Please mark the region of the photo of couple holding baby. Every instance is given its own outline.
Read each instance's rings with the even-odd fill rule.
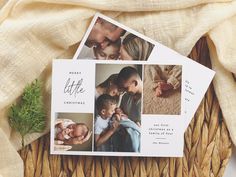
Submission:
[[[104,19],[98,17],[89,34],[79,55],[77,58],[82,59],[87,59],[110,60],[142,60],[146,61],[149,57],[153,49],[154,45],[147,41],[137,36],[110,22]]]
[[[94,135],[94,151],[119,152],[140,152],[141,120],[141,104],[143,85],[141,77],[142,75],[142,66],[136,65],[130,66],[106,64],[97,64],[96,68],[97,72],[96,76],[100,77],[96,82],[101,84],[97,84],[95,91],[95,112]],[[113,74],[115,69],[117,73]]]

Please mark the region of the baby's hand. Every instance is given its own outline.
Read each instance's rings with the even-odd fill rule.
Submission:
[[[68,128],[64,129],[63,129],[61,133],[64,135],[67,135],[69,133],[67,129]]]
[[[114,121],[113,122],[111,128],[112,131],[116,131],[116,130],[119,126],[119,122],[116,120]]]
[[[156,87],[155,91],[155,95],[158,97],[162,95],[162,91],[160,87]]]
[[[173,87],[171,84],[167,83],[164,82],[163,84],[163,82],[159,84],[159,88],[160,87],[162,91],[166,91],[174,88]]]
[[[116,121],[120,121],[121,120],[121,116],[118,114],[116,113],[112,116],[114,117]]]
[[[162,81],[160,82],[159,83],[158,81],[157,86],[155,90],[155,95],[158,97],[162,95],[163,93],[163,92],[167,91],[174,88],[173,87],[171,84],[166,83]]]

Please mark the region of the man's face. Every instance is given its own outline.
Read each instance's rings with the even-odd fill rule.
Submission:
[[[110,42],[110,41],[114,42],[119,39],[124,31],[123,29],[118,27],[117,28],[113,28],[115,27],[111,25],[113,24],[106,23],[102,23],[98,21],[99,22],[96,22],[91,31],[86,42],[85,41],[86,46],[91,47],[100,45],[100,46],[103,50]]]
[[[137,85],[138,83],[136,79],[134,78],[136,77],[132,77],[126,81],[123,81],[121,85],[122,85],[122,89],[127,92],[132,94],[136,94],[137,92]]]

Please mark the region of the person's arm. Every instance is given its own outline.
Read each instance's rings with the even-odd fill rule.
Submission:
[[[65,140],[64,136],[62,132],[61,132],[57,134],[56,139],[59,140],[64,141]]]
[[[121,120],[121,116],[117,113],[116,113],[111,117],[115,120],[120,121]]]
[[[171,71],[170,70],[170,75],[168,81],[167,79],[167,84],[169,84],[174,88],[172,89],[177,89],[179,88],[181,84],[182,72],[182,67],[180,65],[176,65],[176,67],[175,65]]]
[[[112,127],[105,132],[101,134],[97,134],[97,136],[95,133],[95,139],[96,147],[100,146],[101,145],[107,141],[114,133],[118,127],[119,126],[119,122],[118,121],[114,121],[114,124],[113,122]]]
[[[64,140],[64,144],[70,145],[81,144],[82,144],[82,140],[85,138],[82,136],[81,137],[69,138],[71,139]]]
[[[151,86],[152,89],[156,89],[158,85],[159,82],[165,82],[162,79],[162,73],[161,68],[157,65],[149,65],[145,66],[145,77],[149,78],[151,82],[152,85]]]

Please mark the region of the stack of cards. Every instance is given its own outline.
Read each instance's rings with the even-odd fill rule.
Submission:
[[[214,76],[215,72],[196,62],[125,26],[103,15],[98,13],[93,19],[73,59],[73,60],[58,59],[53,61],[52,84],[51,127],[51,154],[86,155],[119,156],[142,156],[165,157],[183,157],[184,133]]]

